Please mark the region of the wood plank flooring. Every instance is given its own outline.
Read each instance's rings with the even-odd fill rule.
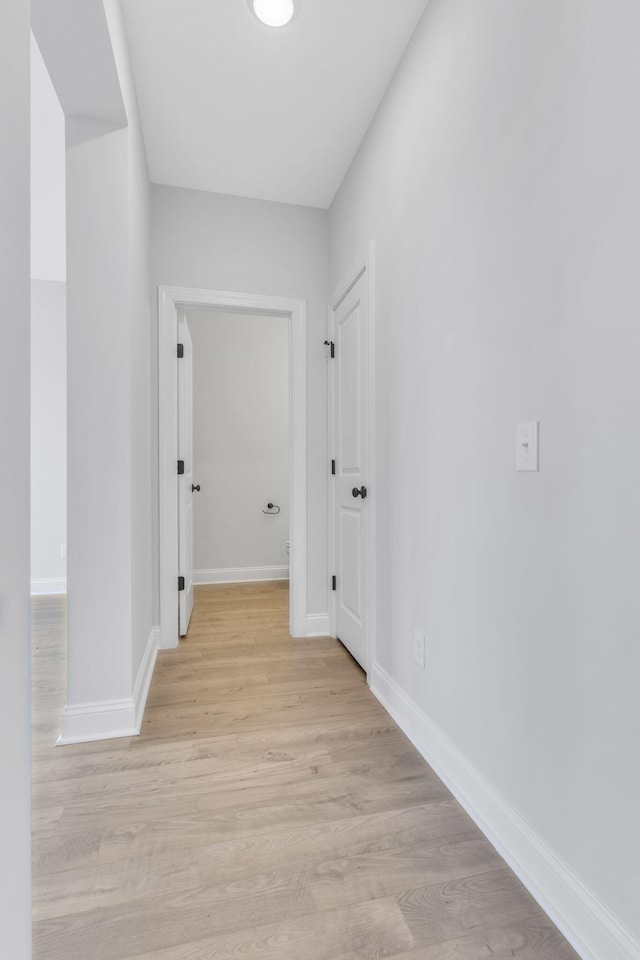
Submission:
[[[190,632],[177,650],[160,652],[140,737],[55,748],[64,696],[64,601],[57,597],[34,601],[34,960],[507,960],[577,960],[575,954],[453,798],[372,696],[358,667],[335,640],[292,641],[288,636],[286,583],[199,587]]]

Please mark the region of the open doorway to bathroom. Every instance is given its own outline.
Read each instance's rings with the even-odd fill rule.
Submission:
[[[289,579],[290,522],[289,375],[289,322],[286,316],[234,313],[211,309],[193,308],[185,311],[193,352],[193,471],[194,581],[195,585]]]
[[[160,649],[174,648],[185,633],[190,605],[183,601],[196,572],[198,584],[264,580],[289,579],[289,630],[293,637],[308,636],[306,605],[307,558],[306,403],[306,301],[282,297],[160,285],[159,291],[159,369]],[[181,424],[182,414],[194,398],[193,376],[198,378],[196,410]],[[193,429],[197,432],[196,443],[206,454],[192,452]],[[213,424],[217,432],[214,439],[202,435]],[[234,474],[230,472],[232,458],[236,463]],[[187,521],[180,527],[179,514]]]

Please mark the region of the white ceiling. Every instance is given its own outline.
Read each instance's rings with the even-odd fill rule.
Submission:
[[[151,176],[154,182],[235,195],[328,208],[365,133],[424,10],[429,0],[297,0],[297,15],[287,27],[278,30],[262,26],[250,12],[248,0],[122,0]]]

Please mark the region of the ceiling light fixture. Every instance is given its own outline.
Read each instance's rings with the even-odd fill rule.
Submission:
[[[253,10],[260,21],[270,27],[281,27],[286,25],[292,19],[294,12],[294,4],[293,0],[253,0]]]

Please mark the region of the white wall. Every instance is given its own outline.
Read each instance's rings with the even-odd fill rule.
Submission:
[[[155,296],[158,284],[164,284],[307,299],[307,359],[308,486],[308,614],[327,614],[327,405],[325,348],[321,345],[326,336],[326,313],[328,294],[328,214],[324,210],[224,196],[196,191],[153,185],[152,190],[152,279]],[[153,582],[159,582],[156,562]],[[157,511],[157,482],[153,499]],[[157,355],[157,337],[154,346],[154,359]]]
[[[31,280],[31,571],[32,593],[58,593],[66,591],[66,560],[62,556],[61,547],[67,543],[66,435],[66,283],[57,281]]]
[[[66,278],[66,221],[65,198],[65,123],[64,114],[37,43],[32,34],[31,42],[31,277],[40,280],[65,282]]]
[[[137,728],[155,653],[152,613],[151,566],[152,507],[150,495],[151,481],[149,246],[149,186],[145,155],[119,0],[76,7],[58,4],[54,10],[39,3],[37,39],[53,67],[52,77],[67,117],[68,331],[68,586],[67,699],[61,728],[64,741],[132,733]],[[78,12],[91,20],[84,39],[96,46],[83,58],[74,58],[73,38]],[[74,115],[69,108],[78,90],[84,91],[83,115]],[[116,74],[121,89],[114,92],[109,81]],[[95,104],[86,106],[92,88],[96,91]],[[118,121],[122,106],[127,125]],[[90,61],[93,77],[84,76]]]
[[[513,3],[508,0],[433,0],[331,209],[332,283],[336,284],[370,237],[376,243],[377,431],[377,622],[377,687],[395,699],[397,711],[423,717],[425,742],[438,729],[474,768],[489,791],[497,791],[560,859],[639,937],[640,845],[638,741],[640,513],[637,502],[640,448],[633,440],[638,412],[640,195],[639,4],[624,1],[572,0]],[[515,424],[540,419],[541,472],[514,473]],[[427,631],[426,669],[417,670],[411,657],[413,627]],[[572,929],[587,940],[596,914],[589,911]],[[572,909],[561,895],[555,898],[560,917]],[[604,960],[623,955],[599,948],[592,954]]]
[[[218,571],[220,577],[229,569],[288,567],[288,558],[285,547],[289,532],[289,318],[191,310],[186,313],[193,342],[194,396],[194,482],[202,486],[194,498],[194,566],[196,571]],[[278,516],[264,515],[268,501],[282,507]],[[199,580],[206,583],[206,572]]]
[[[67,701],[63,731],[64,737],[81,736],[72,731],[71,711],[80,711],[83,704],[122,702],[131,694],[132,604],[131,508],[131,362],[128,305],[128,129],[113,131],[92,121],[67,118],[67,129],[72,136],[67,151],[68,269],[68,616]]]
[[[109,0],[106,4],[110,35],[128,123],[128,255],[129,279],[127,320],[129,327],[131,359],[129,395],[130,444],[131,470],[129,476],[131,507],[130,515],[132,595],[132,675],[134,684],[143,667],[152,628],[160,620],[153,617],[153,586],[152,581],[154,512],[150,492],[156,479],[157,467],[152,464],[152,324],[155,329],[150,296],[150,187],[144,141],[121,9],[120,0]]]
[[[3,292],[3,308],[1,313],[2,345],[0,352],[0,522],[0,645],[2,656],[0,675],[0,766],[1,773],[0,862],[0,956],[24,960],[31,958],[30,741],[29,543],[29,258],[29,113],[30,61],[29,4],[23,0],[4,0],[2,8],[2,28],[0,32],[0,128],[11,133],[4,137],[0,158],[0,287]]]
[[[66,591],[66,562],[61,549],[67,540],[66,524],[67,502],[66,478],[67,460],[66,433],[66,293],[65,118],[35,38],[31,36],[31,419],[31,573],[33,593],[57,593]]]

